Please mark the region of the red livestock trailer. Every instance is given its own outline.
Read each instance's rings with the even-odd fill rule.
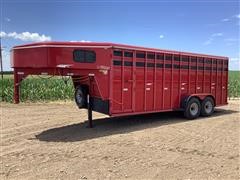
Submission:
[[[11,60],[14,71],[14,102],[19,104],[19,94],[20,82],[29,75],[40,75],[71,76],[75,89],[75,100],[79,108],[88,108],[89,122],[89,126],[92,127],[92,110],[114,116],[121,116],[148,113],[179,110],[183,111],[186,118],[191,119],[197,118],[199,115],[206,116],[210,116],[214,110],[214,106],[227,105],[228,69],[228,58],[224,57],[200,54],[166,50],[110,43],[76,42],[45,42],[16,46],[12,50],[12,56]]]

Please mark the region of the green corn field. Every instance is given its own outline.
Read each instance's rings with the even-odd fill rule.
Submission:
[[[228,97],[231,98],[235,98],[240,97],[240,71],[230,71],[229,74],[228,90]]]
[[[44,77],[40,78],[35,76],[33,77],[29,77],[22,81],[21,84],[20,101],[25,102],[35,102],[44,101],[44,102],[60,100],[71,100],[73,99],[74,91],[73,85],[71,79],[65,78],[64,79],[55,77],[54,78]],[[3,89],[3,97],[1,94],[1,101],[9,102],[13,102],[13,75],[4,75],[4,77],[3,82],[1,79],[1,88],[4,88]],[[0,93],[2,94],[2,89]]]
[[[34,77],[29,77],[24,80],[21,84],[21,93],[20,100],[23,102],[46,102],[60,100],[73,100],[74,90],[73,85],[71,79],[55,77],[54,78],[44,77],[40,78],[36,76],[32,76]],[[2,101],[9,102],[13,102],[13,75],[4,75],[4,80],[0,80],[1,88],[1,95],[0,100]],[[228,96],[230,98],[235,98],[240,97],[240,71],[230,71],[229,73]],[[2,93],[3,91],[3,95],[2,97]]]

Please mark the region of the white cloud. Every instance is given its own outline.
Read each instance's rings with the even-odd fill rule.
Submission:
[[[223,33],[215,33],[210,36],[214,37],[218,37],[223,36]]]
[[[232,70],[238,70],[239,72],[240,68],[240,57],[233,57],[228,60],[230,60],[229,65],[229,69]]]
[[[0,37],[5,38],[11,38],[24,41],[30,41],[37,42],[46,41],[50,41],[51,39],[51,37],[49,36],[43,35],[45,34],[40,35],[39,33],[35,33],[25,32],[20,33],[12,32],[8,33],[1,31],[0,33]]]
[[[69,42],[90,42],[92,41],[86,40],[81,40],[79,41],[73,40]]]
[[[237,18],[240,18],[240,14],[238,14],[234,16]]]
[[[231,20],[229,18],[225,18],[220,21],[225,22],[227,22]]]
[[[226,18],[225,18],[220,21],[224,22],[227,22],[232,21],[237,18],[240,19],[240,14],[237,14],[230,17]]]
[[[79,42],[90,42],[92,41],[86,40],[82,40]]]
[[[211,44],[214,39],[213,38],[209,38],[208,40],[204,42],[204,45],[208,45]]]
[[[10,52],[5,49],[3,49],[2,52],[2,56],[3,70],[6,71],[10,71],[11,70],[10,66],[11,68],[10,61]]]
[[[236,42],[240,40],[237,38],[227,38],[225,39],[224,40],[224,41],[231,42]]]
[[[224,40],[227,46],[231,46],[234,45],[240,41],[240,39],[236,38],[225,38]]]
[[[223,36],[223,33],[219,32],[218,33],[214,33],[207,39],[209,40],[207,40],[202,44],[207,45],[212,44],[212,42],[216,39],[214,38]]]
[[[164,38],[164,35],[160,35],[159,38],[162,39]]]
[[[7,34],[5,32],[1,31],[0,34],[0,36],[1,38],[6,36]]]
[[[6,21],[9,22],[11,21],[11,19],[7,17],[3,19]]]
[[[240,58],[238,57],[233,57],[235,58],[230,58],[231,63],[232,62],[236,62],[240,61]]]

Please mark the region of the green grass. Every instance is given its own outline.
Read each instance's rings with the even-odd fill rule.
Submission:
[[[46,77],[42,78],[38,78],[37,76],[31,76],[21,82],[21,93],[20,100],[23,102],[40,102],[38,101],[44,102],[60,100],[71,100],[73,99],[74,91],[73,85],[71,79],[69,79],[66,84],[62,78],[57,77],[51,78]],[[229,74],[228,97],[232,98],[239,97],[240,97],[240,71],[230,71]],[[2,93],[2,87],[3,89],[3,93],[4,97],[3,101],[9,102],[13,102],[13,75],[7,74],[4,75],[4,81],[0,80],[1,89],[0,90],[0,96]],[[2,97],[1,95],[0,100],[1,101],[2,101]]]

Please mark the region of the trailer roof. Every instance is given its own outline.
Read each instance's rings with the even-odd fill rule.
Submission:
[[[152,52],[167,53],[178,54],[192,56],[199,56],[211,58],[215,58],[228,59],[228,57],[222,56],[211,55],[198,53],[185,52],[181,51],[169,50],[154,48],[150,48],[139,46],[130,45],[113,43],[105,42],[60,42],[48,41],[50,42],[45,42],[33,43],[16,46],[13,47],[13,49],[23,49],[27,48],[44,47],[86,47],[105,48],[112,48],[129,50],[148,51]]]

